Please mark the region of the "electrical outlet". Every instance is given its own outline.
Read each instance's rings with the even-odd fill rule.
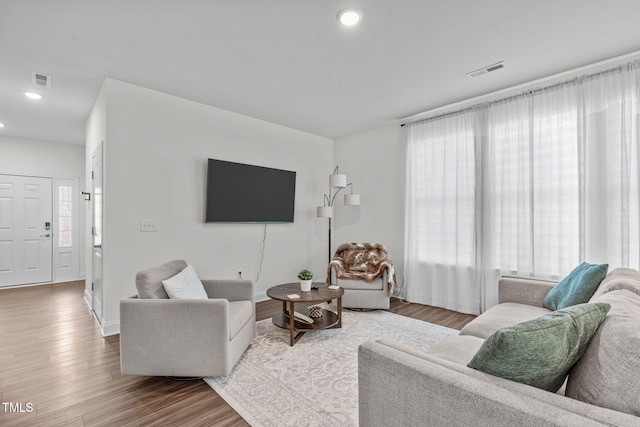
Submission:
[[[145,220],[141,219],[140,222],[140,231],[143,232],[157,232],[158,230],[158,224],[156,220]]]

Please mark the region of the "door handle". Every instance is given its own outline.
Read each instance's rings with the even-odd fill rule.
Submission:
[[[96,248],[100,248],[101,250],[101,245],[95,245],[92,247]]]
[[[44,235],[39,236],[42,237],[47,237],[47,238],[51,236],[52,235],[48,233]]]

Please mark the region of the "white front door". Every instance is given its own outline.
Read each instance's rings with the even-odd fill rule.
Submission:
[[[52,282],[52,178],[47,178],[11,175],[0,175],[0,287],[46,282]]]
[[[102,324],[103,277],[102,272],[103,261],[102,256],[102,234],[103,194],[103,167],[102,144],[100,144],[94,153],[92,159],[92,239],[93,243],[92,254],[92,308],[99,323]]]

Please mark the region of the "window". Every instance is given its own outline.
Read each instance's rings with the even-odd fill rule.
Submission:
[[[490,255],[484,254],[489,264],[507,274],[519,274],[555,278],[572,269],[581,257],[580,226],[580,207],[578,113],[576,103],[566,102],[554,91],[546,91],[535,96],[521,97],[492,106],[487,113],[487,136],[482,142],[486,156],[485,171],[486,180],[483,184],[483,239],[489,242],[483,246],[490,249]]]
[[[478,105],[447,115],[410,124],[408,131],[405,270],[406,295],[412,301],[474,313],[497,303],[497,281],[502,274],[560,279],[581,262],[608,263],[610,269],[619,267],[640,268],[640,86],[640,61],[494,102]]]
[[[73,247],[73,211],[72,186],[58,186],[58,247],[63,248]]]
[[[54,193],[52,233],[53,237],[53,255],[54,281],[77,280],[79,276],[79,261],[80,223],[79,198],[80,194],[79,185],[79,178],[55,178]]]

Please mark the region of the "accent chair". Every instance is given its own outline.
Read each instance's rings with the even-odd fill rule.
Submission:
[[[249,280],[201,280],[207,295],[205,299],[170,299],[161,281],[169,279],[186,269],[187,263],[183,260],[177,260],[136,273],[137,295],[120,301],[120,338],[121,370],[123,374],[153,376],[192,377],[227,376],[255,337],[255,322],[254,283]]]
[[[393,265],[384,246],[377,243],[347,243],[339,246],[329,265],[328,278],[330,282],[343,288],[342,307],[347,308],[374,309],[390,309],[390,296],[393,290],[395,277]]]

